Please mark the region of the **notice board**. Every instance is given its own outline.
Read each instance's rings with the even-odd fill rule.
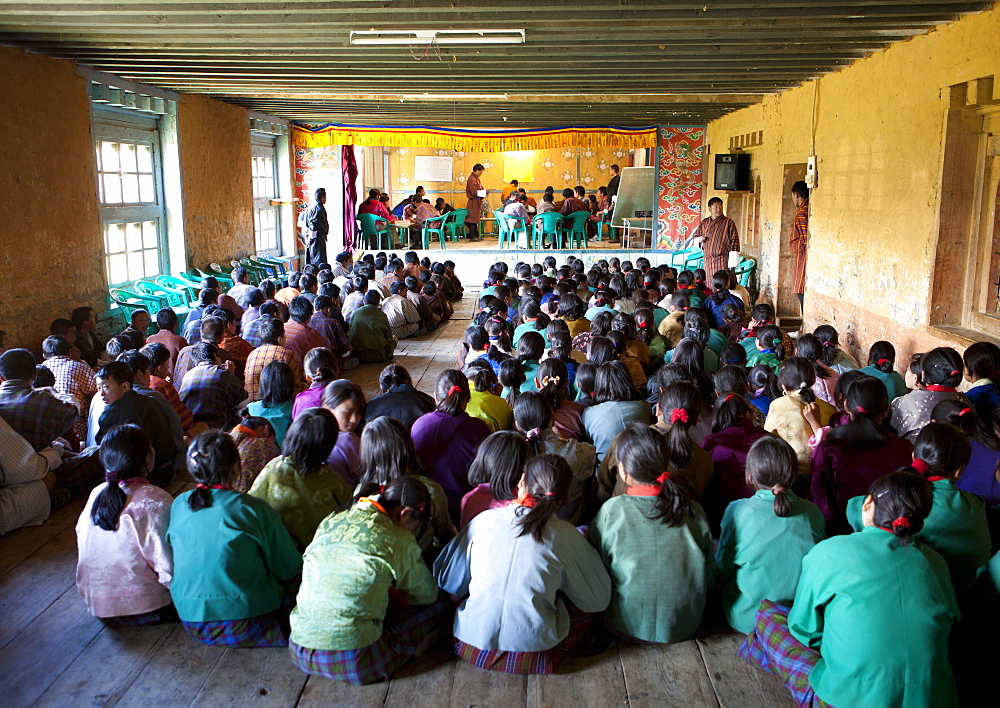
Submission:
[[[419,183],[426,182],[453,182],[453,158],[449,156],[414,156],[414,180]]]

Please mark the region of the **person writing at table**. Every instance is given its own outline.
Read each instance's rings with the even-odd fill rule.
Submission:
[[[479,223],[482,218],[482,208],[483,198],[479,193],[484,191],[480,178],[486,168],[480,163],[476,163],[467,181],[466,190],[468,212],[465,218],[465,224],[468,231],[470,242],[477,242],[482,240],[479,235]]]

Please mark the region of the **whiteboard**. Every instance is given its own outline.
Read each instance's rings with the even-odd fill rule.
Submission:
[[[418,182],[453,182],[453,158],[449,156],[415,156],[414,176],[414,180]]]

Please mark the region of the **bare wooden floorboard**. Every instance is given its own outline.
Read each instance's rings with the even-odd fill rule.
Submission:
[[[334,707],[339,708],[381,708],[384,703],[390,686],[390,682],[379,683],[366,686],[356,686],[316,676],[310,676],[305,686],[298,704],[300,708]]]
[[[145,667],[176,625],[166,624],[152,627],[105,627],[63,673],[40,696],[36,705],[59,707],[73,705],[106,706],[118,702]]]
[[[384,704],[385,708],[437,708],[448,705],[453,691],[455,668],[457,660],[449,645],[451,640],[450,636],[440,646],[423,656],[408,663],[392,678]]]
[[[449,708],[483,708],[497,706],[508,708],[527,706],[526,690],[529,677],[479,669],[463,660],[455,660],[454,681]]]
[[[668,705],[717,706],[718,702],[695,639],[674,644],[642,645],[620,644],[620,654],[628,696],[628,704],[633,708],[642,708]]]
[[[291,662],[287,648],[263,648],[245,649],[227,648],[193,702],[198,706],[295,706],[309,677]]]
[[[764,673],[750,666],[735,654],[745,637],[740,633],[729,632],[724,634],[715,634],[698,638],[697,642],[715,692],[722,707],[753,708],[796,705],[790,694],[776,677]]]
[[[224,650],[217,647],[205,645],[189,638],[181,625],[176,624],[116,705],[142,707],[188,705],[192,703],[224,654]]]
[[[3,678],[3,705],[26,706],[34,702],[75,660],[104,628],[103,623],[88,613],[75,588],[71,587],[64,593],[0,651],[0,674]]]
[[[20,528],[4,536],[0,545],[0,578],[12,569],[29,557],[50,540],[64,530],[74,526],[86,502],[85,498],[77,498],[64,507],[53,512],[48,520],[41,525]]]
[[[580,659],[570,659],[559,665],[556,674],[544,676],[536,675],[528,677],[527,704],[529,708],[546,708],[550,706],[582,707],[587,706],[598,706],[611,707],[628,705],[627,691],[618,650],[613,647],[597,656]]]

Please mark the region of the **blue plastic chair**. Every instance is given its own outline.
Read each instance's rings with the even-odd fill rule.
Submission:
[[[357,215],[357,219],[361,227],[361,237],[366,248],[391,248],[391,238],[389,230],[389,222],[385,219],[376,215],[366,213]],[[386,246],[381,246],[383,236],[385,239]]]
[[[533,227],[533,241],[532,248],[537,249],[543,248],[546,236],[550,236],[553,247],[558,248],[562,248],[563,231],[561,227],[563,219],[562,215],[555,211],[549,211],[535,215],[532,221]]]
[[[563,220],[561,229],[561,234],[570,248],[576,248],[578,240],[584,249],[588,248],[588,240],[586,224],[590,216],[590,211],[578,211],[566,215]]]

